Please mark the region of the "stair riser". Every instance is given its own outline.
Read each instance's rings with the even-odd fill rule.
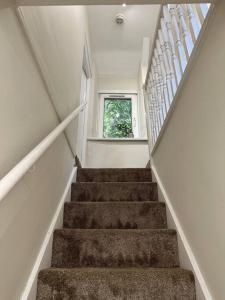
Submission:
[[[105,201],[158,201],[157,185],[154,183],[77,183],[72,185],[72,193],[71,197],[72,201],[104,202]]]
[[[151,170],[149,169],[80,169],[78,170],[77,181],[80,182],[144,182],[148,181],[151,182],[152,180]]]
[[[112,203],[111,202],[105,203],[79,203],[73,202],[75,203],[66,203],[64,210],[64,227],[68,228],[99,229],[138,229],[162,229],[166,228],[166,209],[164,203],[154,202],[134,203],[130,202]]]
[[[175,267],[179,265],[177,247],[177,238],[174,231],[162,230],[155,231],[149,230],[58,230],[54,233],[52,267],[79,267],[83,266],[108,267],[151,267]]]
[[[90,300],[104,300],[108,299],[113,300],[170,300],[196,300],[194,278],[190,272],[177,269],[172,270],[158,269],[141,269],[143,270],[131,269],[120,270],[110,269],[106,270],[83,268],[84,269],[58,270],[49,270],[44,271],[39,275],[37,300],[46,300],[53,299],[53,294],[55,299],[68,299],[79,300],[83,299]]]
[[[54,232],[52,258],[52,268],[39,272],[37,300],[70,300],[104,300],[108,299],[113,300],[196,300],[194,277],[191,272],[177,268],[179,264],[177,238],[176,231],[166,229],[166,211],[165,204],[158,201],[157,184],[151,182],[151,170],[147,169],[113,169],[91,169],[78,170],[77,183],[72,185],[72,190],[71,194],[72,202],[64,204],[64,229],[59,229]]]

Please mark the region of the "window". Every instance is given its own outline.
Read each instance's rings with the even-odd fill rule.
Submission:
[[[101,110],[100,115],[101,113],[100,124],[100,135],[104,138],[130,138],[137,137],[137,95],[119,94],[101,94],[100,101],[101,99]]]
[[[127,99],[121,98],[117,99],[111,98],[105,98],[104,101],[104,107],[103,130],[103,137],[108,138],[124,138],[131,137],[133,136],[132,127],[132,108],[131,99]]]

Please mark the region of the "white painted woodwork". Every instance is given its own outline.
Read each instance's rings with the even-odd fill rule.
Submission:
[[[187,57],[184,48],[181,38],[180,32],[176,15],[176,6],[174,5],[168,5],[170,16],[171,14],[172,23],[174,34],[175,42],[177,46],[178,55],[178,59],[179,59],[182,71],[183,73],[185,69],[187,64]]]
[[[159,136],[171,110],[171,106],[182,83],[186,68],[197,43],[198,45],[198,39],[206,19],[210,6],[211,5],[205,3],[195,4],[182,4],[181,2],[177,4],[168,4],[163,6],[158,21],[158,28],[154,43],[153,42],[154,47],[148,69],[147,77],[145,85],[145,92],[146,98],[145,100],[149,102],[149,116],[151,127],[149,130],[151,133],[151,145],[153,145],[153,149],[158,140]]]
[[[159,40],[157,40],[156,45],[156,50],[158,54],[158,58],[161,66],[162,77],[163,83],[163,93],[165,101],[165,107],[166,113],[168,112],[170,100],[170,96],[172,100],[172,96],[170,86],[167,80],[167,76],[165,68],[164,60],[163,59],[163,55],[159,42]]]
[[[172,21],[168,10],[168,6],[164,6],[163,9],[164,14],[165,22],[166,27],[170,45],[171,49],[172,60],[173,64],[173,69],[175,70],[176,80],[176,81],[178,85],[181,79],[181,71],[179,61],[177,57],[176,52],[175,44],[176,42],[173,35],[172,26]]]
[[[187,23],[185,17],[184,10],[184,6],[182,5],[177,5],[176,10],[177,8],[177,13],[179,18],[180,28],[181,33],[183,38],[183,43],[185,50],[187,56],[190,57],[194,45],[192,39],[191,40],[191,35],[188,29]]]

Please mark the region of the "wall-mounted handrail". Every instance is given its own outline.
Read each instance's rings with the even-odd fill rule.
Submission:
[[[194,4],[172,4],[162,5],[155,37],[144,88],[145,99],[149,123],[148,133],[151,139],[151,151],[154,151],[162,132],[174,106],[174,99],[176,99],[184,80],[189,64],[193,59],[193,55],[199,43],[200,36],[205,26],[209,11],[213,10],[213,5],[208,3],[198,3]]]
[[[10,191],[16,184],[26,173],[37,161],[51,145],[66,128],[70,124],[72,120],[74,120],[85,107],[86,103],[77,108],[70,114],[46,137],[30,152],[6,175],[0,180],[0,203]]]

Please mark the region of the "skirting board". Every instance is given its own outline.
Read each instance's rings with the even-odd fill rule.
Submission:
[[[213,298],[207,286],[207,284],[201,271],[198,265],[198,263],[196,259],[189,243],[185,235],[185,234],[178,217],[175,211],[168,195],[163,185],[159,175],[154,165],[153,160],[151,163],[151,168],[153,173],[153,177],[154,177],[158,185],[158,187],[162,195],[162,199],[160,200],[164,200],[166,204],[168,210],[168,214],[169,214],[176,229],[178,234],[178,239],[180,239],[180,243],[179,252],[180,252],[182,246],[184,254],[185,255],[186,255],[188,260],[196,279],[196,288],[197,292],[198,300],[204,299],[209,300],[213,300]],[[188,264],[184,262],[185,266]],[[179,240],[178,243],[179,245]],[[181,263],[182,265],[182,260]]]
[[[52,245],[53,233],[56,228],[62,226],[63,211],[64,203],[68,199],[71,186],[72,182],[75,182],[76,179],[77,167],[74,167],[70,175],[66,186],[62,196],[57,207],[54,215],[49,226],[37,257],[29,277],[26,284],[25,288],[19,300],[35,300],[36,298],[37,279],[38,273],[40,269],[49,267],[50,265],[51,259]]]

